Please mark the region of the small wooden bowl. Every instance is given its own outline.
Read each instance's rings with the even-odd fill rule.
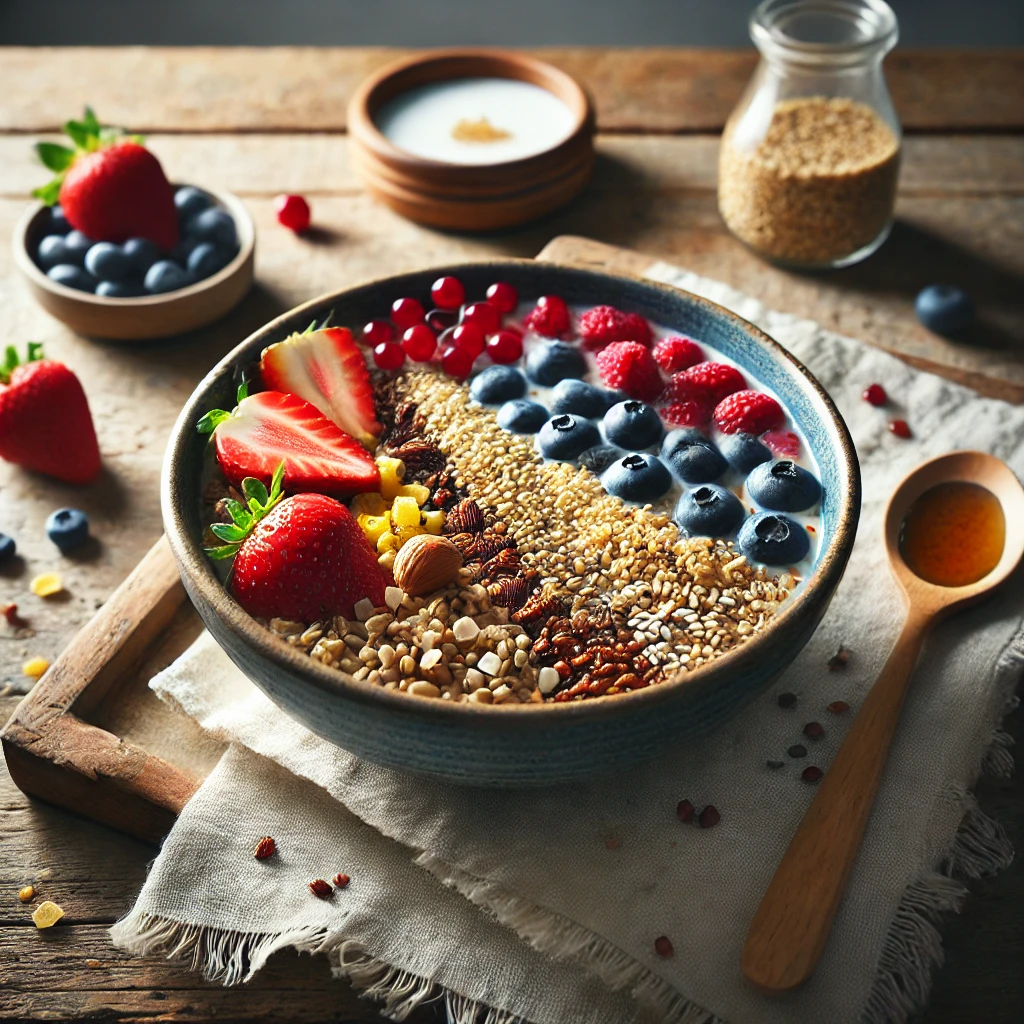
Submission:
[[[441,50],[402,60],[385,67],[362,84],[349,103],[348,118],[354,168],[372,194],[405,217],[436,228],[466,231],[487,231],[514,226],[535,219],[569,202],[588,182],[594,160],[593,139],[595,120],[592,102],[583,88],[569,75],[545,63],[521,54],[490,50]],[[424,158],[395,146],[378,128],[374,117],[388,101],[403,93],[428,84],[467,78],[504,78],[527,82],[547,90],[567,105],[573,116],[573,129],[555,146],[524,158],[486,164],[459,164]]]
[[[76,332],[86,336],[127,341],[140,341],[171,336],[191,331],[217,320],[240,302],[252,285],[254,274],[255,229],[250,215],[240,200],[230,193],[202,188],[230,213],[235,221],[240,251],[228,265],[215,274],[183,289],[163,294],[126,298],[98,296],[61,285],[49,279],[30,256],[46,229],[47,208],[39,203],[32,205],[20,219],[13,236],[13,251],[15,263],[25,278],[36,301],[48,312]]]

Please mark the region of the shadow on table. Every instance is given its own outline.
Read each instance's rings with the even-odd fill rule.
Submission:
[[[852,291],[896,294],[912,300],[921,289],[931,284],[950,284],[962,288],[972,297],[975,307],[975,322],[969,330],[949,340],[974,348],[1018,352],[1024,351],[1024,337],[1021,333],[1021,312],[1024,307],[1024,278],[989,260],[977,252],[959,246],[905,221],[897,220],[890,237],[878,252],[862,264],[840,271],[828,272],[829,284]]]

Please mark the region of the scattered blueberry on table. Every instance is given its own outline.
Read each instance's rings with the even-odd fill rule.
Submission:
[[[0,564],[4,564],[12,559],[16,553],[16,543],[13,537],[0,532]]]
[[[969,295],[961,289],[951,285],[932,285],[923,289],[916,297],[915,306],[916,314],[922,325],[939,334],[955,334],[966,330],[972,322],[974,311],[973,303]]]
[[[35,261],[51,280],[71,288],[113,298],[128,298],[175,291],[216,274],[231,262],[239,251],[236,223],[229,213],[217,205],[211,196],[193,186],[181,186],[174,194],[182,238],[170,253],[163,252],[148,238],[130,238],[122,244],[92,239],[71,227],[59,205],[51,208],[46,233],[35,248]]]
[[[70,508],[63,508],[55,511],[47,518],[45,526],[47,537],[62,551],[71,550],[81,545],[89,537],[89,522],[85,513],[81,510]]]

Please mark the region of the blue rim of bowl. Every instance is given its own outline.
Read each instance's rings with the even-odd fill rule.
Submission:
[[[198,590],[221,620],[267,660],[323,690],[407,716],[452,724],[464,716],[493,715],[492,721],[522,727],[528,716],[577,720],[598,719],[674,700],[682,689],[697,685],[712,688],[717,678],[755,664],[768,639],[806,610],[813,616],[820,605],[822,614],[846,567],[855,538],[860,509],[861,489],[859,463],[851,435],[833,400],[809,370],[776,341],[754,325],[716,303],[675,287],[630,274],[611,274],[585,267],[508,258],[450,265],[380,278],[319,296],[289,310],[250,335],[222,359],[196,387],[174,425],[161,474],[161,505],[165,529],[175,560],[190,571],[189,583]],[[744,332],[804,380],[834,428],[843,478],[834,536],[799,592],[787,600],[765,627],[744,644],[708,664],[655,685],[609,697],[534,705],[492,706],[427,700],[410,700],[408,695],[357,681],[341,670],[324,666],[262,626],[240,606],[216,576],[200,542],[190,534],[174,495],[189,491],[176,483],[189,445],[199,443],[194,424],[206,410],[200,397],[223,375],[230,377],[241,362],[238,356],[259,340],[261,349],[310,319],[310,315],[339,303],[343,298],[383,288],[391,282],[417,276],[456,276],[490,267],[497,273],[508,267],[538,269],[620,282],[663,294],[670,302],[689,301]]]

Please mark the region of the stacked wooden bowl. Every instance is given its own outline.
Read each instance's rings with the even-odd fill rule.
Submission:
[[[593,163],[594,112],[589,96],[571,76],[545,63],[521,54],[484,50],[447,50],[428,53],[388,65],[361,85],[349,104],[348,118],[353,166],[370,192],[397,212],[414,221],[441,229],[475,232],[490,231],[524,223],[557,209],[575,197],[588,182]],[[425,158],[395,146],[382,132],[374,118],[388,102],[408,91],[451,80],[499,78],[521,81],[547,90],[568,107],[573,121],[569,134],[550,148],[523,158],[491,163],[457,163]]]

